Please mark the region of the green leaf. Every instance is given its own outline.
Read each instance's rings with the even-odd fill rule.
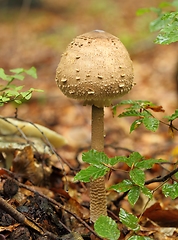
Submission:
[[[126,162],[127,161],[127,157],[123,156],[116,156],[114,157],[109,159],[109,164],[112,166],[120,162]]]
[[[158,13],[156,14],[160,14],[161,10],[162,9],[158,8],[151,7],[149,8],[142,8],[137,10],[136,12],[137,16],[140,16],[146,13],[153,12]]]
[[[138,119],[134,121],[131,125],[130,129],[130,133],[136,129],[142,124],[143,120],[142,119]]]
[[[153,167],[153,165],[157,163],[158,164],[166,161],[162,159],[146,159],[148,160],[143,160],[139,162],[138,161],[135,165],[135,167],[142,169],[149,169]]]
[[[24,76],[20,74],[14,74],[16,75],[11,75],[12,78],[17,79],[22,81],[23,79],[24,81]]]
[[[140,236],[135,235],[131,237],[127,240],[154,240],[148,237]]]
[[[26,73],[36,79],[37,77],[36,68],[34,67],[29,68],[31,69],[25,70]]]
[[[130,167],[134,166],[132,165],[135,164],[142,160],[143,156],[141,155],[139,155],[141,154],[137,152],[133,152],[133,154],[132,152],[128,158],[128,162],[127,163]]]
[[[113,165],[119,162],[124,162],[130,167],[134,166],[132,165],[139,161],[143,158],[138,152],[134,152],[132,153],[131,153],[129,157],[120,156],[116,156],[113,158],[109,159],[110,166],[111,165]]]
[[[4,69],[0,68],[0,78],[4,80],[9,80],[7,81],[11,80],[11,76],[10,78],[9,76],[5,74]]]
[[[143,185],[144,187],[145,179],[145,175],[143,171],[139,169],[135,168],[129,172],[130,177],[133,182],[137,185],[142,187]]]
[[[109,164],[109,159],[106,154],[102,152],[98,152],[98,151],[91,149],[93,150],[89,150],[88,152],[83,153],[82,158],[83,161],[98,167],[103,167],[103,163],[108,164]]]
[[[75,182],[76,180],[84,182],[91,182],[89,181],[94,180],[105,175],[109,170],[109,168],[103,166],[103,168],[99,168],[95,166],[90,166],[87,168],[82,170],[78,173],[76,175],[74,178]]]
[[[176,11],[174,12],[167,12],[163,14],[162,14],[155,20],[150,23],[150,30],[152,31],[156,31],[160,30],[160,34],[157,37],[155,41],[155,43],[162,44],[170,44],[170,43],[178,41],[178,33],[177,35],[178,29],[178,12]]]
[[[9,71],[17,74],[20,74],[24,72],[24,69],[22,68],[17,68],[16,69],[12,69]]]
[[[106,239],[113,240],[118,240],[118,239],[120,236],[120,232],[115,221],[111,218],[107,216],[100,216],[96,221],[94,224],[94,229],[99,236]]]
[[[124,210],[125,209],[120,208],[120,214],[119,212],[120,221],[129,228],[133,230],[134,231],[138,231],[140,227],[139,226],[138,222],[138,218],[132,214],[129,213]]]
[[[146,117],[143,119],[143,123],[145,127],[149,130],[154,132],[158,129],[159,125],[159,120],[155,118],[151,117]]]
[[[153,195],[152,192],[146,187],[144,186],[140,188],[143,194],[144,194],[149,198],[151,199]]]
[[[166,116],[164,117],[168,119],[168,121],[172,121],[178,118],[178,109],[176,109],[174,113],[170,116]]]
[[[168,197],[168,196],[172,198],[173,199],[177,198],[178,196],[178,183],[176,182],[172,183],[174,184],[165,184],[162,189],[163,192],[166,197]]]
[[[23,102],[21,100],[15,99],[14,102],[18,104],[21,104]]]
[[[111,186],[109,189],[112,189],[118,192],[118,193],[122,192],[126,192],[132,188],[133,186],[133,182],[129,180],[123,180],[123,181],[117,184]]]
[[[128,194],[128,200],[129,202],[132,206],[135,205],[135,204],[137,201],[139,197],[140,193],[140,187],[136,186],[133,186],[130,190]]]
[[[133,116],[136,117],[134,116],[139,117],[141,116],[141,113],[135,110],[130,110],[126,111],[118,115],[119,118],[124,117],[131,117]]]

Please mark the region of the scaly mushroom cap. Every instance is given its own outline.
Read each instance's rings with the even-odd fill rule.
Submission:
[[[108,106],[111,104],[111,100],[125,94],[130,91],[133,86],[133,69],[132,62],[126,49],[118,38],[101,30],[95,30],[77,37],[71,42],[62,56],[56,72],[56,81],[58,86],[65,95],[71,98],[84,100],[84,103],[94,105],[98,107]]]

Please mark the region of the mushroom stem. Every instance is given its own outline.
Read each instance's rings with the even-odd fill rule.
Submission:
[[[100,177],[100,178],[90,182],[90,220],[94,222],[98,219],[100,215],[107,215],[107,205],[106,198],[105,181],[104,177]],[[103,107],[99,108],[93,105],[92,106],[92,133],[91,148],[101,152],[105,151],[104,150],[104,109]]]

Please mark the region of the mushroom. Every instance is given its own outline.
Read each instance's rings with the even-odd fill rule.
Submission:
[[[4,135],[9,135],[13,136],[14,135],[22,135],[22,133],[24,133],[26,137],[31,137],[45,140],[44,138],[46,137],[52,145],[56,148],[60,147],[66,144],[67,143],[65,138],[59,134],[39,124],[33,123],[35,124],[28,122],[12,118],[6,118],[0,117],[0,135],[6,136]]]
[[[92,133],[91,148],[101,152],[104,152],[104,106],[110,106],[112,100],[121,96],[129,92],[132,88],[134,84],[133,81],[133,69],[132,62],[126,49],[118,38],[102,30],[95,30],[76,37],[68,46],[62,56],[56,71],[56,81],[58,86],[64,94],[68,97],[76,99],[83,100],[85,105],[88,104],[92,106]],[[90,218],[94,223],[100,215],[107,215],[107,207],[105,187],[105,180],[103,176],[96,180],[91,180],[90,187]]]
[[[34,151],[36,151],[41,154],[44,153],[51,155],[52,155],[51,145],[50,147],[49,143],[54,147],[57,148],[62,146],[66,144],[67,142],[65,138],[59,134],[41,125],[20,120],[17,119],[0,117],[0,153],[5,153],[6,155],[6,164],[5,164],[7,168],[10,168],[12,164],[12,160],[14,159],[14,155],[16,150],[22,150],[26,147],[30,145],[31,145]]]

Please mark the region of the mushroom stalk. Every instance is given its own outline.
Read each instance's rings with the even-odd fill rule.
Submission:
[[[101,177],[97,179],[90,182],[90,220],[94,222],[98,219],[100,215],[107,215],[107,205],[106,198],[105,181],[104,177]],[[103,107],[99,108],[93,105],[92,106],[92,133],[91,148],[101,152],[105,151],[104,150],[104,109]]]

